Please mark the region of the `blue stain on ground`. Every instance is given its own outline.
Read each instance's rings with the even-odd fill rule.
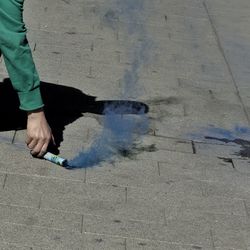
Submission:
[[[239,150],[234,154],[238,156],[250,158],[250,128],[245,126],[237,125],[231,129],[226,129],[210,125],[210,126],[206,128],[202,128],[199,132],[189,134],[188,137],[193,140],[212,142],[218,142],[231,145],[235,145],[239,146]]]
[[[88,149],[81,152],[74,159],[70,160],[68,168],[84,168],[96,166],[103,161],[110,161],[114,155],[126,155],[126,152],[132,151],[135,144],[143,134],[147,133],[149,126],[149,122],[143,105],[138,111],[136,115],[126,115],[133,112],[133,107],[125,102],[126,103],[120,106],[106,105],[104,112],[104,124],[102,132],[98,135],[92,144]],[[149,54],[152,47],[152,43],[147,34],[145,27],[145,15],[144,11],[146,0],[115,0],[112,7],[107,10],[102,19],[105,24],[110,28],[118,31],[120,19],[122,20],[123,26],[125,26],[124,34],[128,41],[135,41],[132,46],[128,46],[127,51],[131,61],[130,65],[124,72],[121,82],[122,86],[120,98],[124,100],[128,100],[132,98],[136,100],[140,94],[141,88],[138,86],[140,77],[139,76],[140,71],[150,60],[150,56]]]

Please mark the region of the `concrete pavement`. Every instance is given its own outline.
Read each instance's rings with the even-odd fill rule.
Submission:
[[[0,249],[58,249],[157,250],[163,249],[250,250],[250,244],[250,134],[250,69],[250,35],[249,20],[250,2],[246,0],[158,0],[152,1],[52,0],[26,0],[25,15],[30,43],[41,80],[51,86],[58,84],[58,95],[64,97],[59,106],[65,103],[64,110],[71,105],[77,92],[89,106],[94,95],[99,100],[119,99],[123,88],[125,72],[130,70],[136,79],[133,91],[137,96],[136,100],[143,102],[149,106],[148,116],[150,123],[149,131],[129,157],[114,157],[112,162],[104,162],[93,168],[67,170],[42,160],[32,159],[24,146],[25,130],[16,128],[2,131],[0,137]],[[90,145],[103,128],[103,116],[89,112],[94,108],[88,107],[81,115],[79,111],[69,119],[63,110],[55,109],[55,118],[60,120],[58,130],[64,133],[60,148],[60,155],[71,159],[84,147]],[[8,76],[1,60],[0,69],[1,81]],[[70,102],[66,97],[71,93]],[[135,62],[140,66],[133,68]]]

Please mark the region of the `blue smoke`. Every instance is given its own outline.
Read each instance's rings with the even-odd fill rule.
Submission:
[[[145,24],[147,21],[147,16],[145,10],[146,0],[117,0],[113,5],[114,9],[107,10],[105,16],[104,14],[103,22],[108,26],[114,30],[119,31],[125,26],[123,34],[125,39],[134,45],[127,47],[127,53],[129,57],[131,62],[130,67],[125,70],[122,80],[122,84],[123,90],[120,97],[126,99],[130,98],[135,99],[139,97],[142,93],[142,89],[139,83],[139,75],[141,68],[149,63],[151,58],[150,53],[153,47],[153,42],[149,37],[146,30]],[[120,25],[122,22],[123,26]]]
[[[103,161],[111,160],[114,155],[118,155],[125,151],[131,151],[140,137],[148,131],[149,124],[148,119],[145,113],[145,107],[143,106],[138,110],[136,115],[131,115],[134,113],[134,109],[129,102],[119,106],[109,105],[105,106],[104,115],[104,125],[101,133],[96,138],[90,147],[82,152],[73,159],[69,161],[69,168],[84,168],[94,166]],[[132,47],[127,47],[128,53],[131,57],[131,64],[125,71],[122,80],[122,86],[120,98],[126,100],[130,98],[137,99],[142,89],[138,86],[140,77],[139,76],[140,70],[149,62],[150,58],[149,54],[152,44],[146,33],[144,21],[145,21],[145,17],[143,17],[145,5],[145,0],[116,0],[113,6],[115,8],[107,11],[103,18],[103,22],[109,27],[114,30],[118,29],[120,20],[122,20],[125,27],[124,34],[128,39],[133,37],[136,42]]]
[[[69,166],[76,167],[89,167],[94,166],[103,161],[111,159],[112,156],[120,154],[124,151],[130,151],[133,144],[141,135],[145,134],[148,130],[148,120],[144,112],[145,112],[143,108],[140,110],[138,115],[122,115],[116,113],[123,111],[120,109],[125,109],[125,112],[133,111],[132,107],[126,106],[113,108],[109,105],[105,110],[104,123],[103,130],[96,138],[90,147],[90,148],[85,151],[78,153],[80,154],[69,162]]]

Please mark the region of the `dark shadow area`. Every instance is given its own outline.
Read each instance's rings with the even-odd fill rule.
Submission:
[[[67,125],[75,121],[86,113],[90,113],[103,115],[107,107],[111,107],[117,114],[139,114],[146,113],[150,110],[147,105],[141,102],[122,100],[110,100],[96,101],[96,97],[84,94],[81,90],[71,87],[45,82],[41,82],[41,90],[45,106],[46,117],[52,129],[56,143],[56,147],[50,147],[48,150],[58,155],[60,145],[63,140],[63,131]],[[26,128],[27,117],[26,112],[19,110],[19,101],[16,93],[13,88],[9,79],[4,79],[4,81],[0,83],[0,118],[1,116],[0,125],[0,131],[19,130]]]

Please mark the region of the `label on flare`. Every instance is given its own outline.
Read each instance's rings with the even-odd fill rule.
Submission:
[[[66,166],[67,164],[67,160],[51,153],[49,152],[48,152],[42,157],[45,159],[51,162],[61,166]]]

